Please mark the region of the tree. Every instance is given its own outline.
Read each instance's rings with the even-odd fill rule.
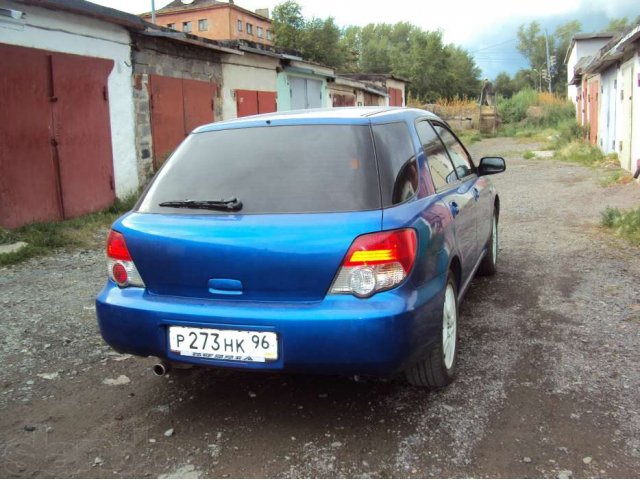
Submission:
[[[303,28],[305,23],[301,6],[294,0],[287,0],[274,7],[272,17],[272,27],[275,38],[275,45],[286,49],[299,50]]]
[[[518,39],[517,48],[519,52],[529,60],[530,70],[538,75],[538,88],[545,89],[540,84],[540,77],[547,78],[547,74],[551,76],[551,81],[554,91],[564,90],[566,86],[566,67],[564,63],[564,57],[574,35],[582,29],[579,21],[571,21],[557,27],[553,34],[548,35],[542,30],[541,26],[536,20],[529,24],[520,26],[517,33]],[[551,66],[547,67],[547,40]]]
[[[615,19],[611,19],[608,24],[603,31],[619,33],[623,32],[627,29],[634,25],[640,24],[640,15],[633,20],[631,20],[627,17],[624,17]]]
[[[505,98],[509,98],[517,91],[516,89],[514,80],[505,72],[500,72],[493,81],[493,85],[495,93]]]

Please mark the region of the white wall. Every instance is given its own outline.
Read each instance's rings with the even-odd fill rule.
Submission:
[[[26,12],[26,18],[20,22],[0,22],[0,42],[20,46],[114,60],[114,67],[108,80],[115,185],[116,195],[120,197],[138,188],[139,183],[136,160],[130,36],[127,30],[116,25],[82,16],[23,5],[5,0],[0,0],[0,7]]]
[[[632,110],[633,108],[632,131],[631,160],[631,170],[634,174],[638,166],[638,162],[640,159],[640,49],[636,48],[634,66],[632,86],[633,94],[633,101]]]
[[[574,73],[574,68],[581,58],[593,55],[597,53],[599,49],[603,47],[610,39],[606,38],[598,38],[594,39],[590,39],[576,40],[573,46],[567,61],[567,83],[572,80]],[[578,91],[577,87],[573,85],[568,85],[568,98],[575,104]]]
[[[222,86],[223,116],[222,120],[228,120],[237,118],[237,106],[234,92],[238,89],[243,90],[270,91],[277,92],[277,75],[276,70],[279,60],[271,57],[257,55],[245,53],[241,56],[232,54],[223,56],[221,60],[223,84]]]

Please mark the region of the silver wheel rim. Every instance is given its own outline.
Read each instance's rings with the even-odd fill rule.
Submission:
[[[442,338],[444,358],[445,367],[449,369],[452,367],[454,359],[456,346],[457,314],[455,293],[453,287],[450,283],[447,283],[443,311],[443,327]]]
[[[495,217],[494,218],[492,224],[492,251],[494,264],[496,262],[497,258],[498,242],[498,238],[497,223]]]

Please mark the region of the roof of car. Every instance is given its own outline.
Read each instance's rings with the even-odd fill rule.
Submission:
[[[342,107],[340,108],[332,108],[286,111],[245,117],[205,125],[196,129],[195,133],[233,128],[253,127],[267,125],[293,125],[316,124],[343,124],[364,125],[374,123],[382,123],[394,121],[410,121],[418,117],[439,118],[433,113],[423,110],[413,108],[393,107]]]

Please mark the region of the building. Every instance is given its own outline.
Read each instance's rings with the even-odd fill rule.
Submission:
[[[640,170],[640,23],[628,29],[623,33],[611,38],[595,52],[579,59],[570,75],[577,92],[578,103],[577,120],[583,125],[589,125],[589,139],[592,144],[598,145],[605,153],[617,153],[622,168],[634,173]]]
[[[136,190],[139,185],[135,149],[130,30],[144,30],[144,22],[134,16],[78,0],[25,0],[20,2],[0,0],[0,95],[3,99],[0,111],[0,226],[11,228],[37,221],[51,221],[73,217],[104,208],[112,204],[116,196],[122,196]]]
[[[393,74],[376,74],[366,73],[352,74],[339,74],[343,77],[365,82],[381,89],[387,93],[385,106],[406,106],[406,86],[411,82],[407,79]],[[369,101],[373,102],[375,100],[370,97]]]
[[[564,62],[567,66],[568,98],[578,106],[580,102],[579,91],[577,85],[575,84],[574,71],[587,62],[583,59],[588,59],[595,54],[609,41],[613,38],[615,34],[611,32],[601,32],[599,33],[582,33],[574,35],[565,56]],[[577,107],[578,111],[581,109]]]
[[[383,106],[387,104],[387,93],[382,88],[366,82],[344,77],[337,75],[334,80],[328,83],[330,102],[333,107],[358,106]]]
[[[277,75],[277,111],[284,111],[317,108],[326,108],[331,107],[328,88],[328,81],[335,79],[335,71],[329,67],[305,61],[301,58],[292,55],[282,54],[280,60],[281,66]]]
[[[184,3],[180,0],[174,0],[166,6],[156,11],[156,25],[214,40],[244,40],[269,45],[273,44],[273,36],[268,9],[261,9],[253,12],[236,5],[233,0],[222,2],[214,0],[195,0],[189,3]],[[149,12],[140,16],[147,21],[151,21],[153,15]]]

